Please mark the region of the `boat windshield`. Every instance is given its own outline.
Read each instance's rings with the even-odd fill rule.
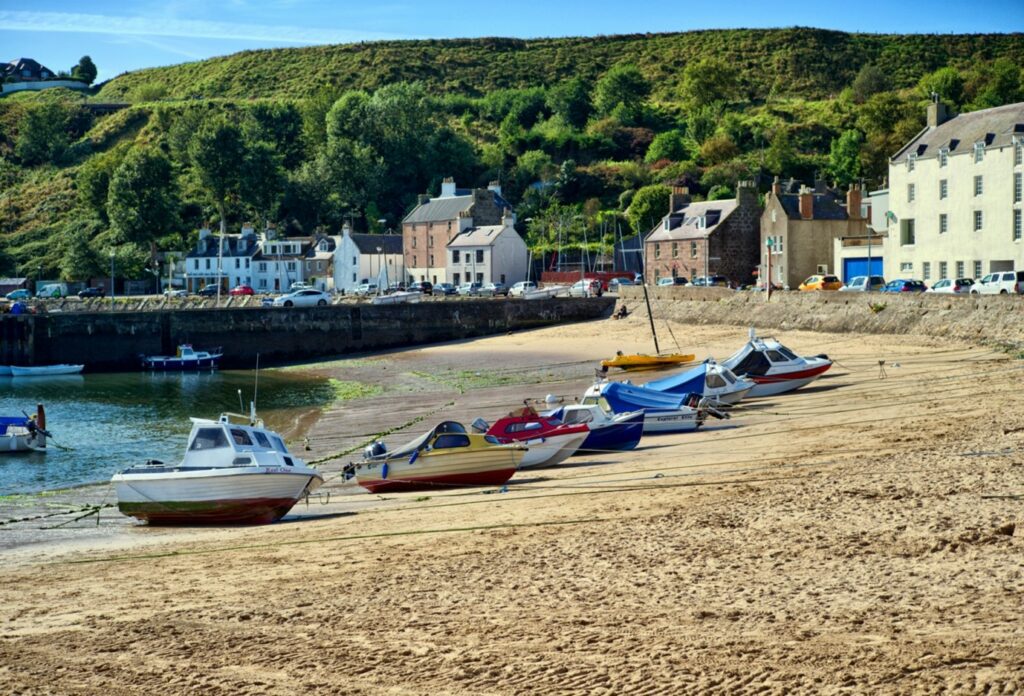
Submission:
[[[572,409],[566,411],[563,418],[563,423],[567,425],[590,423],[593,419],[593,415],[590,410],[582,409]]]
[[[713,372],[708,372],[706,376],[706,386],[709,388],[722,388],[726,386],[726,383],[722,376]]]
[[[288,450],[283,441],[276,435],[272,435],[271,437],[274,444],[275,448],[279,453],[284,454],[288,454]]]
[[[272,447],[270,442],[266,435],[260,431],[254,430],[252,433],[259,445],[267,449],[271,449]]]
[[[544,426],[539,422],[520,422],[510,424],[506,427],[505,432],[510,433],[514,433],[526,431],[539,430]]]
[[[783,346],[779,345],[778,351],[791,360],[797,360],[799,357],[787,348]]]
[[[247,432],[241,429],[235,428],[231,428],[231,435],[235,445],[247,447],[252,447],[253,445],[252,441]]]
[[[212,427],[208,428],[199,428],[190,447],[190,451],[208,450],[220,448],[228,447],[228,441],[223,429],[218,427]]]
[[[437,437],[433,444],[433,449],[441,449],[465,447],[469,447],[471,443],[468,435],[457,433],[446,433]]]

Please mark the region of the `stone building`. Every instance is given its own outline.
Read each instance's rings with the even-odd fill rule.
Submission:
[[[801,185],[795,193],[776,179],[766,197],[764,211],[761,216],[760,250],[763,275],[770,254],[770,274],[773,285],[796,289],[808,276],[824,273],[842,274],[842,269],[833,268],[834,240],[843,237],[861,236],[866,233],[867,221],[862,209],[863,193],[859,186],[851,184],[844,202],[837,193],[827,188],[822,180],[815,182],[814,188]]]
[[[504,213],[513,209],[502,196],[500,186],[494,181],[485,189],[458,189],[452,178],[447,178],[442,182],[441,193],[436,199],[425,195],[420,197],[419,203],[405,218],[402,225],[403,251],[408,276],[414,281],[451,282],[447,275],[446,247],[458,234],[472,227],[501,225]]]
[[[753,282],[759,259],[759,234],[761,210],[758,201],[758,192],[753,182],[742,181],[737,184],[737,198],[693,203],[687,187],[673,187],[670,197],[669,213],[646,236],[644,242],[644,265],[646,282],[655,283],[662,277],[685,277],[691,279],[699,276],[724,275],[734,284],[741,285]]]
[[[1022,211],[1024,190],[1024,102],[952,116],[943,103],[929,103],[926,127],[890,159],[889,168],[889,198],[888,235],[884,246],[886,278],[917,278],[928,284],[943,278],[980,277],[991,272],[1024,269],[1024,242],[1022,238]]]

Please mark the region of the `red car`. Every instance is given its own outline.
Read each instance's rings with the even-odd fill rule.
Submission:
[[[235,296],[252,295],[256,294],[250,286],[242,284],[233,288],[229,291],[229,295]]]

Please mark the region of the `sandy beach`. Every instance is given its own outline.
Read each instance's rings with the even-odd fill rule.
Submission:
[[[372,496],[344,483],[339,472],[377,432],[395,446],[444,419],[495,418],[533,397],[581,395],[600,359],[616,351],[653,351],[646,316],[606,320],[305,366],[341,382],[379,385],[379,393],[339,402],[320,416],[292,446],[326,473],[325,493],[275,525],[255,528],[163,529],[140,526],[110,510],[78,521],[65,509],[63,528],[38,518],[0,527],[0,694],[645,694],[1018,693],[1024,689],[1024,565],[1021,561],[1024,500],[1024,418],[1018,393],[1024,362],[996,350],[935,338],[769,331],[798,353],[826,353],[838,362],[824,378],[797,393],[743,402],[729,421],[714,421],[697,433],[645,437],[635,452],[576,457],[558,467],[517,473],[506,491],[482,489]],[[738,327],[658,325],[663,347],[725,358],[746,340]]]

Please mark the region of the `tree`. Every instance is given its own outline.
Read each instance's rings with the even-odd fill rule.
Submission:
[[[650,84],[635,65],[627,63],[621,63],[613,67],[602,76],[595,87],[594,104],[599,114],[606,116],[616,113],[625,124],[633,123],[639,120],[647,97],[650,92]]]
[[[304,155],[304,148],[302,140],[303,125],[301,112],[295,104],[276,102],[258,102],[250,107],[242,126],[246,141],[250,143],[261,141],[272,144],[281,156],[283,166],[290,169],[300,165]]]
[[[576,128],[582,128],[586,123],[593,109],[588,84],[581,78],[577,77],[560,83],[548,91],[546,102],[547,107],[554,113],[562,116],[566,122]]]
[[[644,158],[646,163],[652,163],[661,160],[681,161],[686,159],[691,155],[682,133],[676,129],[658,134],[651,143]]]
[[[740,153],[739,149],[729,136],[724,134],[720,134],[707,139],[702,145],[699,153],[701,160],[711,165],[721,164],[738,156]]]
[[[103,271],[102,260],[93,246],[93,238],[102,228],[102,223],[97,219],[88,219],[81,222],[77,221],[67,224],[61,237],[61,249],[60,268],[61,278],[68,281],[85,280],[100,275]]]
[[[63,157],[69,144],[69,136],[67,131],[68,113],[60,103],[48,102],[34,105],[26,109],[18,124],[15,145],[15,153],[24,165],[30,166],[48,162],[57,164]]]
[[[704,58],[697,62],[688,64],[684,70],[681,86],[681,95],[684,103],[693,108],[734,99],[738,90],[738,72],[736,68],[719,59],[713,58]]]
[[[263,228],[270,219],[275,208],[283,195],[285,180],[282,159],[274,145],[267,142],[259,141],[248,145],[245,154],[245,162],[240,175],[239,192],[241,200],[251,208],[260,223],[259,227]]]
[[[227,208],[232,199],[238,195],[242,186],[242,171],[246,150],[240,128],[222,116],[216,115],[205,120],[190,142],[189,153],[193,168],[204,190],[207,200],[217,210],[220,220],[221,240],[227,232]]]
[[[122,160],[124,152],[124,148],[117,148],[107,153],[89,158],[79,169],[75,181],[78,194],[79,202],[104,222],[109,221],[106,208],[109,192],[110,180]]]
[[[80,60],[77,65],[71,69],[71,76],[81,80],[90,85],[95,81],[97,74],[97,69],[89,55],[85,55]]]
[[[110,180],[107,209],[115,239],[121,244],[150,245],[150,261],[155,261],[156,241],[177,228],[179,199],[170,161],[160,150],[150,147],[138,147],[131,150],[117,168]]]
[[[956,106],[961,105],[964,99],[964,78],[956,68],[950,67],[944,67],[922,77],[918,84],[919,92],[925,97],[930,99],[933,94],[937,94],[943,102]]]
[[[766,154],[764,163],[770,173],[782,176],[789,174],[796,161],[796,153],[790,139],[789,132],[786,128],[779,128],[772,137]]]
[[[833,139],[830,150],[828,171],[838,183],[844,187],[857,180],[861,174],[860,148],[862,140],[861,134],[855,130],[846,130],[837,138]]]
[[[855,102],[862,103],[876,93],[887,91],[891,89],[891,82],[887,74],[879,67],[866,63],[859,71],[851,86],[852,95]]]
[[[652,229],[657,222],[668,212],[669,200],[671,190],[665,185],[651,185],[639,189],[634,196],[625,214],[635,232],[639,234],[644,234]]]
[[[989,72],[987,84],[974,100],[974,104],[981,109],[992,108],[1016,102],[1022,98],[1021,81],[1021,69],[1008,59],[1001,58],[993,63]]]

